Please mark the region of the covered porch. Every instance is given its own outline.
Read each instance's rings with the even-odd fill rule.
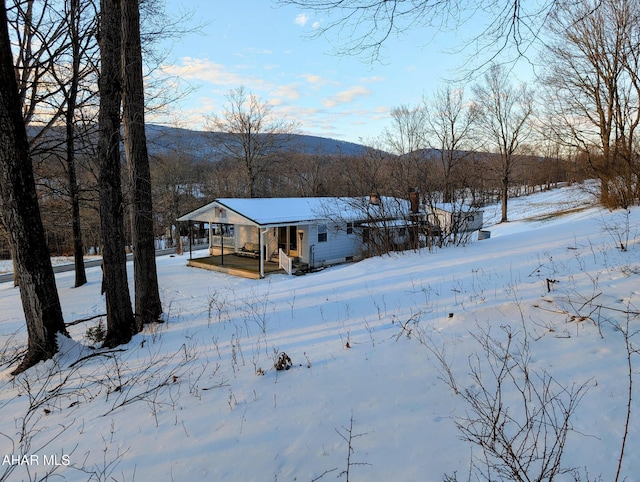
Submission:
[[[204,257],[197,258],[193,258],[188,261],[189,266],[252,279],[259,279],[265,275],[278,273],[285,274],[286,272],[281,268],[277,262],[269,261],[265,262],[262,266],[258,259],[234,255],[236,254],[230,252],[223,254],[216,254]],[[261,266],[263,271],[261,272]]]
[[[177,221],[208,224],[209,233],[209,256],[189,260],[188,265],[251,278],[263,278],[268,274],[280,272],[292,274],[298,269],[310,266],[304,255],[308,252],[310,215],[306,200],[302,202],[296,199],[259,199],[220,199],[181,217]],[[293,207],[295,211],[303,211],[291,213]]]

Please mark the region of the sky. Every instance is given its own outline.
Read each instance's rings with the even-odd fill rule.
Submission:
[[[173,124],[181,127],[201,129],[206,125],[206,116],[223,112],[227,94],[233,89],[243,86],[245,90],[271,105],[275,116],[299,123],[301,133],[355,142],[366,142],[378,137],[390,123],[389,113],[394,107],[419,104],[425,96],[430,97],[443,82],[460,76],[459,70],[468,59],[465,53],[450,53],[468,39],[475,29],[470,23],[459,30],[435,34],[424,29],[415,29],[400,38],[392,37],[385,43],[380,61],[373,62],[367,57],[336,55],[334,50],[341,45],[335,37],[311,38],[311,34],[327,23],[327,19],[315,13],[265,0],[249,0],[238,2],[183,0],[179,3],[167,2],[166,8],[171,18],[178,18],[181,12],[193,12],[191,22],[185,24],[186,29],[199,25],[199,31],[172,40],[162,46],[170,52],[160,72],[177,80],[183,95],[169,115],[150,117],[150,122]]]

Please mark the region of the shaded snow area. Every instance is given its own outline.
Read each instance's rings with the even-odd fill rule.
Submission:
[[[511,464],[538,481],[547,457],[551,467],[575,470],[557,475],[554,480],[615,480],[626,435],[619,480],[640,481],[639,355],[626,356],[639,344],[640,209],[612,212],[593,206],[592,198],[575,185],[510,201],[510,223],[494,224],[499,205],[484,211],[491,238],[464,246],[395,254],[340,266],[299,277],[274,275],[262,280],[242,279],[185,266],[186,256],[158,257],[158,271],[166,323],[148,327],[127,345],[110,351],[94,348],[86,332],[98,324],[99,317],[69,327],[73,340],[61,339],[61,355],[14,378],[8,374],[27,341],[18,290],[9,283],[0,284],[1,373],[0,474],[8,480],[39,480],[52,472],[51,480],[186,481],[382,481],[509,480],[501,471]],[[100,268],[88,269],[89,284],[73,289],[73,273],[59,273],[56,279],[67,323],[105,313],[105,302],[100,293]],[[291,359],[291,368],[279,371],[273,368],[283,352]],[[628,424],[630,359],[634,382]],[[564,448],[559,463],[553,457],[559,444]]]

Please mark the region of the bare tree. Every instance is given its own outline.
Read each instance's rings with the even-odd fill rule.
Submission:
[[[126,266],[126,257],[124,241],[124,208],[121,183],[120,152],[120,114],[122,86],[121,63],[121,17],[120,0],[101,0],[100,33],[101,71],[99,86],[100,100],[98,152],[100,166],[100,213],[103,250],[103,287],[106,297],[107,319],[107,334],[104,342],[104,346],[114,346],[128,342],[137,330],[130,299]]]
[[[75,288],[87,283],[86,273],[84,267],[84,251],[81,230],[79,196],[75,158],[75,124],[74,120],[79,88],[79,78],[81,62],[80,25],[80,0],[70,0],[68,13],[69,29],[69,34],[71,38],[72,60],[71,68],[72,76],[66,101],[67,109],[65,114],[66,134],[66,153],[68,170],[69,188],[72,212],[72,226],[74,246]]]
[[[243,86],[228,92],[226,111],[220,116],[211,116],[208,128],[212,133],[212,138],[216,148],[228,157],[241,163],[245,171],[249,197],[258,197],[258,183],[269,167],[270,155],[285,147],[297,129],[297,124],[274,116],[270,105],[251,93],[247,93]]]
[[[292,152],[286,155],[285,163],[280,171],[278,191],[281,196],[325,196],[329,194],[330,186],[330,182],[327,176],[327,168],[331,160],[331,156],[325,156],[316,153],[310,154]]]
[[[362,239],[364,250],[363,255],[378,256],[394,251],[407,249],[411,243],[407,217],[409,213],[408,208],[409,202],[399,198],[382,196],[375,194],[365,196],[357,196],[333,198],[327,198],[322,204],[319,214],[329,220],[332,227],[327,227],[336,233],[342,230],[351,231]]]
[[[76,268],[76,287],[85,282],[83,255],[83,234],[80,228],[95,230],[95,226],[89,225],[81,204],[90,192],[82,184],[84,180],[82,169],[92,163],[81,160],[97,157],[91,152],[95,147],[97,116],[97,71],[99,63],[99,51],[97,42],[98,2],[94,0],[9,0],[13,5],[9,10],[12,40],[17,47],[14,55],[25,119],[29,122],[27,126],[37,182],[49,191],[46,203],[41,203],[41,210],[56,210],[44,219],[50,242],[54,241],[57,245],[50,245],[51,250],[67,251],[73,245]],[[184,33],[183,22],[189,15],[170,19],[162,10],[162,2],[158,0],[146,0],[140,4],[144,17],[145,72],[149,73],[162,62],[165,51],[155,46],[158,40],[169,36],[173,38]],[[146,86],[149,90],[146,100],[151,99],[145,107],[160,108],[176,97],[175,85],[169,98],[166,79],[156,75],[153,82],[147,77]],[[60,129],[63,121],[67,132]],[[63,185],[62,178],[66,179],[67,185]],[[54,220],[48,227],[47,220]]]
[[[38,122],[41,126],[31,140],[32,153],[37,140],[46,135],[47,131],[63,116],[64,106],[60,99],[60,94],[63,87],[60,83],[55,82],[56,72],[62,51],[68,47],[67,26],[59,9],[54,8],[50,0],[39,2],[32,0],[20,1],[14,0],[10,21],[12,28],[12,34],[18,47],[16,56],[14,60],[21,106],[24,120],[27,125]]]
[[[450,203],[455,201],[455,197],[453,176],[458,166],[470,157],[471,151],[464,151],[465,147],[469,146],[473,131],[478,115],[477,105],[466,101],[463,89],[454,89],[450,84],[438,89],[431,101],[427,103],[427,128],[432,144],[437,150],[437,154],[443,178],[442,195],[443,202]]]
[[[176,219],[181,215],[202,205],[207,176],[211,173],[211,168],[217,166],[217,163],[213,165],[208,161],[197,162],[189,152],[182,151],[174,153],[170,152],[156,156],[152,166],[152,179],[154,214],[159,228],[158,232],[166,235],[171,247],[177,239],[174,232]],[[216,190],[219,196],[226,196],[227,193]],[[217,176],[213,177],[218,181]]]
[[[383,136],[384,146],[397,157],[390,163],[391,177],[394,181],[393,192],[400,196],[406,196],[410,189],[416,189],[424,191],[426,174],[424,149],[427,147],[426,132],[427,121],[426,110],[422,104],[413,107],[402,105],[391,110],[392,125],[384,131]]]
[[[367,196],[371,194],[383,193],[388,190],[390,185],[389,176],[389,156],[381,149],[374,147],[367,147],[361,155],[353,156],[341,156],[336,160],[334,168],[336,175],[334,175],[335,182],[332,183],[332,189],[335,189],[334,195],[345,196]]]
[[[24,119],[27,124],[30,141],[30,151],[33,158],[45,164],[52,160],[63,163],[68,185],[64,188],[48,177],[43,185],[53,189],[55,196],[65,196],[71,208],[71,219],[76,277],[75,282],[76,287],[86,283],[83,258],[84,252],[80,219],[80,204],[76,162],[79,131],[76,124],[79,118],[78,112],[87,107],[85,103],[91,99],[92,93],[85,90],[88,78],[95,80],[94,57],[97,51],[95,38],[96,14],[93,2],[81,2],[77,0],[47,0],[40,2],[14,0],[11,19],[12,35],[19,47],[14,61],[19,83],[19,91]],[[62,121],[65,126],[65,141],[61,139],[59,125]]]
[[[511,83],[507,71],[499,65],[493,65],[485,75],[483,84],[475,85],[474,89],[478,110],[478,125],[481,133],[499,154],[500,160],[498,171],[500,177],[501,193],[501,222],[506,222],[508,218],[507,213],[510,183],[513,170],[519,159],[519,149],[530,133],[528,123],[533,112],[533,93],[523,84],[515,88]]]
[[[65,327],[39,209],[25,125],[21,112],[13,60],[9,38],[6,8],[4,2],[0,6],[0,146],[0,181],[2,216],[10,234],[12,252],[16,267],[28,334],[28,352],[14,373],[18,373],[27,369],[40,361],[52,357],[57,351],[57,333],[67,334]]]
[[[141,330],[144,324],[158,321],[162,311],[162,307],[159,294],[155,254],[155,241],[151,179],[145,129],[145,105],[139,4],[138,0],[122,0],[122,37],[121,60],[123,83],[123,104],[124,146],[129,169],[130,181],[132,189],[132,231],[134,254],[135,309],[137,329]]]
[[[66,132],[66,160],[72,216],[72,227],[74,251],[75,287],[79,287],[87,282],[84,263],[84,246],[82,236],[80,209],[80,193],[77,178],[76,151],[77,147],[77,139],[76,112],[78,105],[80,85],[83,78],[93,74],[93,68],[83,68],[84,63],[90,64],[87,60],[87,53],[93,51],[94,41],[91,33],[95,30],[96,24],[93,20],[87,24],[82,22],[87,13],[96,13],[92,8],[94,4],[81,5],[80,0],[69,0],[69,3],[64,5],[68,8],[65,18],[67,18],[70,43],[71,59],[70,82],[64,88],[64,98],[66,102],[65,122]]]
[[[542,82],[548,86],[545,105],[548,106],[546,131],[562,142],[564,147],[581,153],[601,182],[601,201],[609,207],[626,207],[640,200],[637,180],[640,173],[640,166],[637,160],[637,130],[640,119],[640,55],[638,51],[640,40],[640,7],[637,2],[620,2],[609,0],[582,0],[563,3],[551,18],[551,41],[544,56],[544,63],[547,67]]]

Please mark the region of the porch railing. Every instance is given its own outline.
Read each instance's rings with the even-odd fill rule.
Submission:
[[[228,247],[233,248],[235,245],[235,238],[233,237],[226,237],[226,235],[223,239],[223,243],[224,247]],[[220,235],[214,235],[211,240],[211,246],[214,247],[221,247]]]
[[[287,274],[291,275],[293,270],[293,259],[286,254],[280,247],[279,250],[279,267],[287,272]]]

